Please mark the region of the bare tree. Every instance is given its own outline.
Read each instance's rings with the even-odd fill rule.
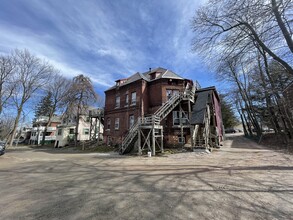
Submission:
[[[11,133],[13,126],[14,122],[14,118],[13,115],[6,113],[5,112],[2,116],[0,120],[0,140],[6,140],[6,139]]]
[[[292,127],[292,121],[282,103],[282,91],[287,84],[293,80],[293,44],[292,35],[293,16],[292,12],[293,8],[293,0],[210,0],[207,4],[198,10],[193,21],[193,29],[195,33],[193,48],[207,59],[222,80],[230,82],[237,91],[236,93],[237,107],[247,134],[253,134],[252,129],[253,127],[260,138],[262,134],[262,123],[268,123],[275,128],[276,134],[284,130],[284,134],[291,138],[293,132]],[[277,67],[278,71],[273,70],[272,66]]]
[[[73,82],[69,91],[68,95],[66,99],[68,104],[68,108],[67,111],[69,114],[71,113],[75,114],[76,121],[75,136],[74,140],[75,142],[75,146],[77,146],[79,127],[80,120],[82,115],[86,113],[90,105],[94,105],[99,99],[98,95],[95,91],[91,81],[90,78],[83,75],[79,75],[73,78]]]
[[[70,95],[71,81],[57,73],[52,77],[52,82],[51,82],[44,87],[45,91],[49,92],[51,93],[52,101],[51,106],[49,110],[48,121],[45,127],[45,129],[43,133],[42,141],[42,145],[44,145],[45,141],[45,137],[48,127],[51,122],[53,117],[57,110],[62,110],[65,106],[64,100]]]
[[[51,76],[55,71],[53,67],[45,61],[41,60],[33,55],[27,50],[15,50],[12,56],[16,66],[13,81],[15,83],[15,87],[14,91],[12,95],[12,99],[15,106],[17,112],[15,120],[9,140],[9,145],[11,146],[13,142],[24,105],[30,100],[35,93],[45,85],[48,83],[51,78]]]
[[[12,79],[15,67],[15,64],[11,56],[7,56],[1,55],[0,58],[0,115],[2,114],[3,108],[11,96],[13,92],[14,88],[14,84],[11,79]]]
[[[193,22],[193,28],[196,33],[194,44],[194,49],[209,54],[213,54],[223,59],[232,55],[237,55],[245,53],[251,50],[256,44],[264,50],[270,57],[278,62],[293,76],[292,59],[292,52],[291,48],[292,42],[292,34],[291,27],[293,22],[291,13],[293,5],[291,0],[276,1],[256,0],[210,0],[207,5],[198,10]]]

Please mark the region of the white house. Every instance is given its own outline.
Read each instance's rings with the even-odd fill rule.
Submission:
[[[33,126],[31,130],[31,134],[29,142],[31,144],[40,144],[42,140],[46,125],[48,124],[49,117],[45,116],[41,116],[37,118],[35,122],[33,122]],[[54,143],[56,139],[56,137],[57,125],[61,123],[61,117],[59,116],[53,116],[50,123],[47,128],[47,130],[45,136],[45,142],[48,143]]]
[[[78,135],[77,140],[80,141],[84,141],[94,139],[102,139],[103,137],[103,132],[104,128],[102,123],[101,122],[101,114],[103,114],[103,110],[90,108],[90,110],[87,110],[84,114],[80,116],[79,121]],[[74,141],[75,130],[76,126],[76,116],[70,116],[66,115],[63,120],[61,124],[57,126],[57,132],[55,144],[55,147],[63,147],[69,144],[70,141]]]

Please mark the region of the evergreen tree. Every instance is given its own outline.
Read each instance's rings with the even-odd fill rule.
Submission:
[[[38,117],[42,116],[46,116],[49,117],[52,109],[53,107],[52,94],[49,90],[44,97],[41,100],[36,107],[35,112],[35,121]]]
[[[223,95],[220,95],[221,101],[221,107],[222,117],[223,123],[225,128],[231,128],[239,124],[239,121],[235,115],[235,112],[233,110],[232,104],[228,102],[225,98],[227,96]]]

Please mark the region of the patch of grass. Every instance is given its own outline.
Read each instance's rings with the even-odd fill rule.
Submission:
[[[100,146],[96,146],[88,148],[87,148],[84,150],[82,151],[87,152],[91,152],[104,153],[111,152],[115,150],[115,148],[110,146],[102,145],[98,145]],[[80,151],[82,148],[80,145],[79,147]]]

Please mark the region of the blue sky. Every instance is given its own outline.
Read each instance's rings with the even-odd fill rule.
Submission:
[[[191,29],[191,21],[196,9],[204,1],[196,0],[85,0],[81,1],[67,0],[0,0],[1,11],[0,16],[0,53],[7,53],[16,48],[21,49],[26,48],[39,57],[46,59],[57,68],[61,70],[61,74],[70,78],[81,73],[90,77],[93,82],[98,93],[103,96],[103,91],[114,84],[114,80],[127,77],[137,72],[146,72],[149,68],[162,67],[169,69],[186,78],[197,80],[204,87],[220,84],[216,82],[214,75],[208,70],[200,57],[191,52],[192,38],[194,34]]]

